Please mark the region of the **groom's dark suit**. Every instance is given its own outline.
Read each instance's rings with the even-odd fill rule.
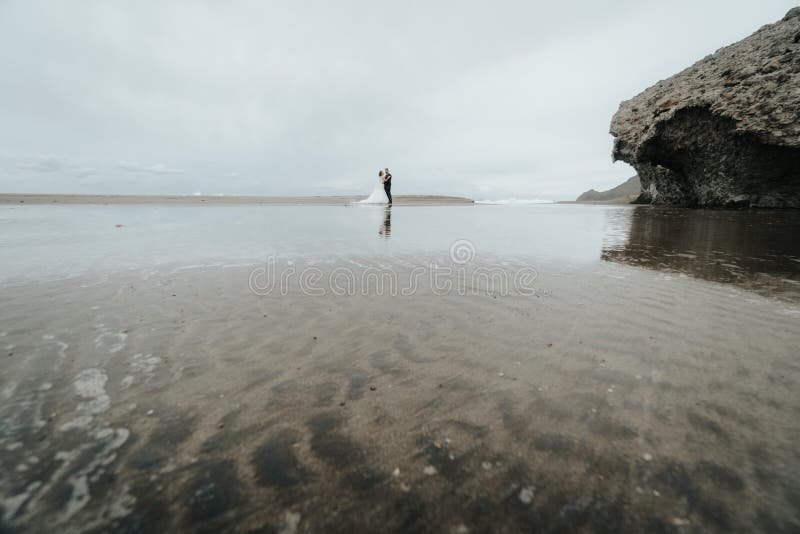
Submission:
[[[384,182],[384,189],[388,198],[388,203],[392,205],[391,185],[391,181],[392,177],[391,173],[387,173],[386,175],[386,179]]]

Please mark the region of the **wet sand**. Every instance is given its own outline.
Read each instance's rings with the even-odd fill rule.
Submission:
[[[344,205],[363,200],[367,196],[246,196],[178,195],[85,195],[63,194],[0,194],[0,204],[29,204],[106,205],[270,205]],[[393,195],[393,203],[398,206],[416,205],[429,205],[434,206],[468,204],[472,204],[473,200],[463,197],[428,195]]]
[[[794,303],[764,297],[730,286],[611,263],[575,266],[554,262],[536,264],[535,294],[441,294],[424,284],[410,297],[369,294],[308,296],[291,284],[284,295],[256,295],[248,288],[252,267],[224,266],[106,272],[58,281],[6,285],[0,310],[2,426],[0,430],[2,530],[124,531],[129,532],[210,531],[252,532],[389,531],[451,532],[586,531],[608,532],[793,531],[800,525],[800,409],[797,343],[800,338],[800,308]],[[362,271],[375,265],[405,276],[426,258],[356,258],[346,263],[315,264],[325,274],[340,266]]]

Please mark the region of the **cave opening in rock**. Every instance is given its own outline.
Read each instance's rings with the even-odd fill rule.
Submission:
[[[647,161],[649,165],[638,164],[637,169],[643,177],[643,184],[653,184],[652,202],[695,206],[726,207],[743,206],[766,207],[800,207],[800,196],[793,187],[800,173],[800,149],[765,143],[755,134],[737,132],[735,120],[714,114],[706,107],[690,107],[676,111],[670,119],[659,124],[656,133],[642,146],[639,161]]]

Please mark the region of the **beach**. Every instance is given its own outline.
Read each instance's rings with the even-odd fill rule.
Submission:
[[[363,200],[366,196],[247,196],[225,195],[100,195],[78,194],[0,194],[0,204],[79,205],[249,205],[346,205]],[[393,199],[395,205],[447,205],[472,204],[472,200],[464,197],[428,195],[395,195]]]
[[[800,480],[797,455],[800,316],[793,265],[767,259],[777,250],[793,259],[793,214],[775,214],[788,237],[767,241],[735,230],[753,223],[732,215],[684,220],[684,237],[660,249],[659,220],[676,221],[677,214],[648,208],[558,205],[511,208],[498,206],[394,208],[390,239],[378,234],[385,210],[289,206],[320,233],[306,241],[304,227],[275,234],[245,233],[247,227],[271,228],[288,214],[279,206],[248,212],[244,208],[134,207],[15,207],[3,213],[5,249],[19,257],[2,274],[2,404],[0,501],[5,530],[150,531],[310,532],[327,531],[513,532],[520,531],[741,531],[789,529],[796,522]],[[66,239],[59,233],[63,214],[85,221]],[[288,238],[294,248],[270,248],[277,234]],[[38,267],[48,249],[62,262]],[[128,259],[113,243],[122,242],[135,251]],[[748,259],[753,249],[766,259],[755,267]],[[111,253],[120,263],[100,262]],[[721,261],[708,251],[728,252]]]
[[[0,534],[228,534],[601,534],[800,533],[800,7],[788,2],[623,2],[427,2],[423,4],[256,2],[0,2],[0,52],[6,72],[0,86]]]

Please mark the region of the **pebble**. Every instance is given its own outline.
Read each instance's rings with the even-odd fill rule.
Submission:
[[[175,470],[178,466],[175,464],[170,462],[163,468],[160,471],[161,474],[169,473]]]
[[[657,497],[660,497],[660,492],[656,490],[653,490],[653,495]]]
[[[373,391],[377,390],[376,389],[376,386],[370,386],[370,390]]]
[[[504,372],[500,372],[499,374],[498,372],[498,376],[503,377],[505,376],[505,373]]]
[[[654,458],[653,457],[650,453],[645,453],[641,456],[644,460],[649,462],[650,461]]]
[[[296,534],[299,525],[302,518],[301,514],[298,512],[293,512],[287,509],[284,513],[283,523],[282,527],[279,532],[282,534]]]
[[[154,414],[154,410],[152,409],[151,409],[146,412],[148,416],[152,415]]]
[[[399,467],[397,467],[393,470],[392,474],[394,477],[398,477],[400,475],[400,471]]]
[[[688,519],[684,518],[673,517],[672,519],[671,517],[670,523],[675,526],[685,526],[690,524],[690,522]]]
[[[400,487],[403,492],[409,492],[411,488],[410,487],[407,483],[401,483]]]
[[[485,461],[481,464],[483,469],[487,471],[491,470],[492,466],[492,463],[487,461]]]
[[[423,469],[423,473],[430,476],[435,475],[437,472],[436,468],[432,466],[428,465]]]
[[[521,489],[518,496],[521,502],[525,504],[529,504],[532,502],[534,495],[534,491],[532,487],[527,487]]]

